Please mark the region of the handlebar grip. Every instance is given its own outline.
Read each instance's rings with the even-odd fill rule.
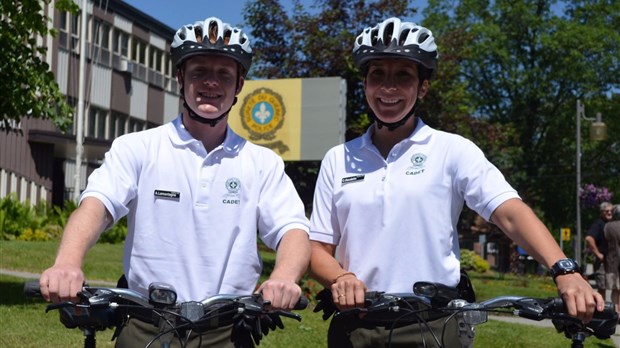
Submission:
[[[593,315],[593,319],[611,319],[615,316],[615,312],[614,305],[610,302],[605,301],[604,309],[601,311],[595,310]],[[564,302],[563,298],[552,298],[548,304],[550,309],[561,312],[567,313],[567,309]]]
[[[297,303],[295,305],[293,309],[296,310],[301,310],[306,309],[309,303],[309,301],[306,297],[302,295],[299,299]]]
[[[42,295],[40,291],[40,285],[38,280],[34,281],[29,281],[25,282],[23,291],[25,296],[31,298],[42,298]]]

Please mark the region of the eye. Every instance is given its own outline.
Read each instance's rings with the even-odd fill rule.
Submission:
[[[368,74],[374,77],[384,76],[385,72],[382,68],[376,67],[371,67]]]

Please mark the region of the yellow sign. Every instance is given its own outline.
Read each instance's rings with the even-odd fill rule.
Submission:
[[[561,237],[563,241],[570,241],[571,235],[571,229],[569,228],[561,228]]]
[[[280,155],[284,160],[299,160],[301,153],[301,79],[280,79],[276,80],[259,80],[245,81],[242,91],[238,96],[238,102],[230,111],[229,124],[238,134],[256,144],[270,148]]]

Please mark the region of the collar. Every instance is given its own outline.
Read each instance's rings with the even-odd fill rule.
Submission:
[[[413,131],[408,138],[407,138],[402,141],[409,141],[415,143],[427,143],[434,129],[424,123],[421,118],[417,118],[416,127]],[[360,148],[364,147],[368,147],[372,145],[372,136],[374,133],[375,127],[374,123],[369,126],[367,130],[361,137]]]
[[[172,144],[181,147],[187,147],[196,142],[199,142],[189,132],[184,125],[182,121],[182,112],[173,121],[168,124],[168,134]],[[216,150],[220,148],[231,154],[237,154],[241,149],[246,140],[237,134],[227,125],[226,136],[223,143]]]

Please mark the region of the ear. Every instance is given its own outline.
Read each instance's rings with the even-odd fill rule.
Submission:
[[[422,100],[427,93],[429,89],[430,84],[428,79],[426,79],[419,85],[418,94],[418,98]]]
[[[182,89],[183,85],[184,77],[183,70],[179,68],[178,70],[177,68],[177,81],[179,85]]]
[[[237,84],[237,88],[235,94],[236,95],[238,95],[241,91],[243,87],[245,79],[243,78],[245,77],[240,76]]]

